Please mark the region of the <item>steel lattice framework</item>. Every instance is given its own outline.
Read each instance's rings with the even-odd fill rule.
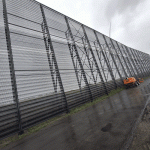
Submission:
[[[100,96],[107,94],[112,90],[123,86],[123,79],[128,76],[133,76],[137,78],[150,76],[150,55],[147,54],[124,45],[68,17],[48,7],[33,0],[14,0],[12,1],[0,0],[0,67],[0,138],[3,138],[9,135],[17,132],[21,135],[25,129],[31,126],[60,113],[69,112],[71,108],[78,106],[89,101],[93,101]]]

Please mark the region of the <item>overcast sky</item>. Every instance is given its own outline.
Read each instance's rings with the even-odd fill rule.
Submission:
[[[111,21],[111,38],[112,38],[128,46],[133,48],[150,54],[150,4],[150,0],[36,0],[46,5],[51,8],[60,12],[96,30],[108,36],[109,36],[110,23]]]

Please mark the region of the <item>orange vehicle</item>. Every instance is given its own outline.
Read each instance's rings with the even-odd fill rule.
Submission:
[[[133,77],[130,77],[123,80],[123,81],[126,88],[126,89],[133,86],[137,86],[141,83]]]
[[[144,82],[143,78],[139,78],[136,80],[140,83]]]

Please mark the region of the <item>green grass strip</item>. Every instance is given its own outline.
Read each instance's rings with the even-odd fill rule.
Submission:
[[[149,78],[150,78],[150,76],[143,78],[145,80]]]

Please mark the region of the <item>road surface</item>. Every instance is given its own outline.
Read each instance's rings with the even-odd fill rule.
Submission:
[[[133,128],[145,105],[147,98],[145,95],[144,91],[150,92],[146,85],[150,84],[150,79],[148,79],[138,87],[124,90],[117,94],[109,98],[104,101],[97,104],[80,112],[68,117],[57,121],[53,124],[45,128],[38,132],[24,138],[13,143],[2,149],[3,150],[63,150],[118,150],[122,148],[130,136]]]

